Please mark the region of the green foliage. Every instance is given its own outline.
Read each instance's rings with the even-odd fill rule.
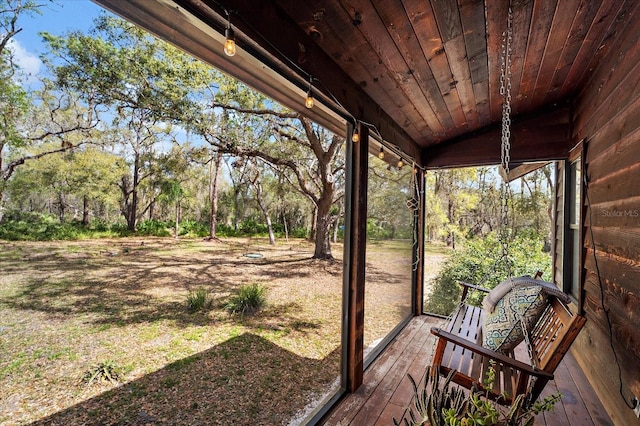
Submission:
[[[467,410],[469,404],[463,390],[451,383],[456,370],[452,370],[441,385],[438,369],[428,366],[423,381],[423,385],[420,389],[411,375],[409,377],[413,387],[414,394],[413,403],[413,407],[407,407],[400,422],[393,418],[394,425],[398,425],[403,424],[407,426],[438,425],[445,425],[445,418],[449,415],[459,416]]]
[[[225,308],[228,311],[233,314],[240,314],[242,315],[255,313],[257,311],[266,304],[266,288],[256,283],[242,286],[236,294],[231,297]]]
[[[392,234],[392,230],[383,226],[378,224],[374,219],[367,219],[367,237],[371,239],[387,239],[391,238]]]
[[[266,224],[258,222],[252,219],[248,219],[238,224],[238,230],[231,226],[224,224],[218,224],[216,230],[216,234],[221,237],[234,237],[251,236],[255,237],[260,236],[268,236],[268,228]],[[307,230],[298,228],[297,229],[291,230],[289,234],[292,237],[299,237],[304,238],[307,234]],[[284,230],[282,225],[278,223],[273,225],[275,233],[279,236],[284,236]]]
[[[122,234],[112,229],[108,229],[104,223],[98,222],[96,227],[91,226],[85,227],[78,221],[73,221],[61,223],[56,216],[38,213],[15,211],[11,211],[6,214],[2,223],[0,223],[0,239],[15,241],[39,241],[62,240],[75,240],[93,238],[100,238],[121,236]]]
[[[83,377],[83,381],[90,385],[91,384],[96,381],[119,382],[123,377],[122,368],[119,367],[114,361],[106,360],[95,365],[85,372]]]
[[[205,237],[209,235],[209,225],[206,223],[200,222],[193,220],[183,220],[180,224],[180,230],[179,235],[189,237]]]
[[[62,240],[73,240],[127,236],[126,228],[118,223],[111,226],[102,221],[94,221],[87,227],[77,220],[61,223],[56,216],[45,214],[12,210],[6,214],[4,220],[0,225],[0,239],[15,241],[39,241]]]
[[[148,236],[167,237],[172,235],[170,230],[172,226],[172,224],[168,222],[153,219],[151,220],[146,220],[138,224],[136,230],[136,234],[141,235]]]
[[[242,234],[247,235],[255,235],[253,236],[262,235],[267,235],[268,231],[266,224],[257,222],[251,219],[245,221],[241,223],[240,227]]]
[[[74,220],[61,223],[56,215],[28,212],[23,212],[19,210],[11,210],[6,213],[4,220],[0,224],[0,239],[14,241],[76,240],[94,238],[124,237],[132,234],[127,228],[126,224],[118,222],[112,224],[100,219],[93,219],[88,226],[84,226],[80,221]],[[248,221],[238,230],[223,224],[218,225],[217,234],[221,237],[262,236],[267,235],[267,226],[253,221]],[[172,221],[146,220],[137,224],[136,235],[163,237],[172,236],[172,229],[174,225]],[[209,224],[192,220],[185,220],[180,223],[180,235],[188,237],[205,237],[209,235]],[[304,238],[307,234],[307,230],[303,228],[297,228],[290,231],[290,236],[294,238]],[[284,235],[283,230],[276,228],[278,235]]]
[[[376,157],[371,157],[369,165],[369,181],[367,215],[367,238],[374,239],[404,239],[411,238],[413,233],[413,211],[407,207],[407,200],[413,198],[414,184],[414,175],[411,167],[406,167],[400,170],[390,166]]]
[[[493,233],[481,238],[470,239],[466,241],[463,249],[456,251],[453,256],[449,259],[432,283],[432,291],[425,301],[425,311],[441,315],[449,315],[458,303],[461,289],[457,283],[461,281],[479,285],[490,289],[509,277],[505,263],[502,259],[502,249],[497,237]],[[538,271],[543,271],[543,279],[551,280],[551,260],[549,254],[543,251],[543,240],[532,233],[522,233],[509,243],[509,259],[511,263],[511,276],[533,275]]]
[[[406,408],[400,421],[393,418],[394,425],[415,426],[481,426],[532,426],[534,421],[534,416],[542,412],[553,411],[555,404],[563,397],[559,392],[535,402],[532,406],[525,406],[525,395],[519,395],[508,409],[503,409],[495,402],[488,398],[488,392],[482,392],[474,387],[467,396],[458,386],[450,386],[452,377],[457,372],[453,369],[441,385],[439,378],[438,367],[428,367],[420,390],[411,375],[408,375],[414,391],[412,405]],[[485,389],[491,389],[496,378],[495,370],[492,365],[488,370],[484,385]]]
[[[289,230],[289,236],[295,238],[307,238],[309,235],[309,229],[302,227],[296,227],[294,228]]]
[[[82,207],[86,200],[89,211],[100,210],[104,215],[113,214],[119,210],[118,199],[118,191],[115,183],[123,173],[123,160],[116,155],[92,147],[83,149],[77,148],[72,152],[52,154],[26,162],[19,167],[8,182],[6,192],[13,206],[28,206],[42,213],[46,208],[50,213],[53,206],[59,211],[61,206],[68,212],[72,210],[69,206]],[[57,145],[49,144],[41,146],[40,149],[59,149],[59,141]],[[52,204],[52,198],[58,201]]]
[[[198,289],[190,291],[187,296],[187,304],[189,311],[193,313],[199,311],[207,309],[211,307],[212,303],[208,290],[204,288],[198,288]]]

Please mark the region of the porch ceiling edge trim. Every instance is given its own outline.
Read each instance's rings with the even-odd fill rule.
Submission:
[[[512,118],[510,155],[512,163],[522,163],[549,160],[558,160],[568,158],[568,153],[572,147],[571,138],[571,109],[566,106],[549,111],[549,107],[543,112]],[[479,131],[431,147],[423,151],[422,161],[426,169],[496,165],[500,164],[501,130],[499,123],[487,127]]]
[[[345,119],[318,101],[311,111],[300,111],[306,95],[306,89],[302,89],[259,61],[239,46],[236,54],[232,59],[223,54],[224,35],[213,27],[213,23],[199,19],[172,0],[149,0],[133,2],[118,0],[93,0],[98,5],[145,29],[149,32],[181,49],[187,53],[242,81],[251,87],[261,92],[287,107],[301,112],[319,124],[337,134],[344,135],[346,131]]]

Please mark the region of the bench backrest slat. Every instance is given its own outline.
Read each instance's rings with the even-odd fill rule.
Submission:
[[[553,372],[566,352],[567,352],[577,333],[581,328],[584,321],[583,317],[576,315],[572,315],[566,306],[555,297],[551,297],[549,305],[532,331],[530,337],[535,359],[535,364],[544,371]]]

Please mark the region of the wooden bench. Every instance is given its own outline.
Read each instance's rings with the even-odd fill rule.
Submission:
[[[532,359],[528,359],[528,350],[522,348],[523,344],[512,353],[505,355],[482,346],[481,328],[484,309],[464,303],[470,291],[476,290],[486,293],[490,290],[466,283],[459,283],[463,286],[462,303],[452,317],[445,329],[433,327],[430,332],[438,337],[432,365],[438,366],[441,374],[446,376],[452,369],[457,371],[453,377],[453,381],[469,389],[475,385],[477,389],[488,392],[489,397],[503,405],[511,405],[518,395],[525,394],[527,404],[537,400],[548,381],[553,379],[553,373],[582,328],[586,320],[583,316],[572,314],[566,305],[551,295],[548,305],[529,336],[532,348]],[[495,377],[492,389],[485,389],[483,385],[491,359],[494,363]],[[529,387],[529,378],[533,379],[533,386]]]

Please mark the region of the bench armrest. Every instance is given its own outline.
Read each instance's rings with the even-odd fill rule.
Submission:
[[[554,376],[552,374],[542,370],[535,369],[531,366],[503,354],[484,347],[461,337],[436,327],[431,327],[431,333],[447,341],[467,349],[482,356],[493,359],[503,364],[526,373],[533,376],[546,378],[552,380]]]
[[[462,290],[461,299],[463,301],[465,301],[467,296],[470,289],[475,290],[477,290],[485,293],[489,293],[491,291],[490,290],[479,286],[464,282],[458,280],[458,284],[462,286]]]
[[[482,287],[472,284],[460,281],[458,281],[458,284],[462,286],[464,287],[462,288],[472,289],[487,293],[488,293],[492,290]]]

